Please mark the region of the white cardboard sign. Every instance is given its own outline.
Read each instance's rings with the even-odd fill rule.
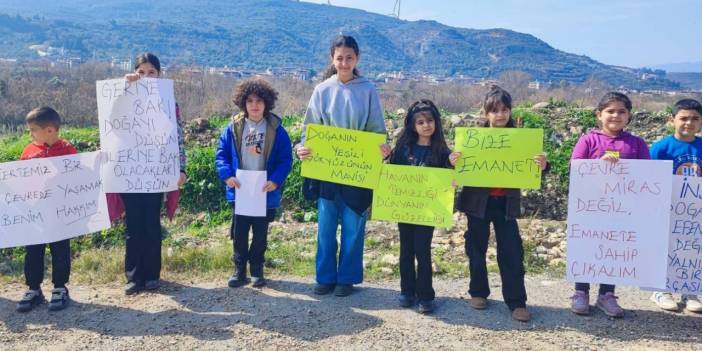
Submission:
[[[177,182],[180,175],[180,164],[175,102],[172,80],[145,78],[132,82],[122,79],[96,81],[101,149],[105,154],[106,161],[103,166],[102,173],[106,192],[127,193],[140,193],[163,192],[177,190]]]
[[[20,246],[54,242],[109,228],[110,224],[105,194],[103,190],[103,183],[100,177],[100,151],[87,153],[10,162],[0,164],[0,248]]]
[[[669,225],[670,202],[672,185],[670,171],[672,165],[670,161],[632,160],[621,160],[615,163],[599,160],[572,160],[571,165],[568,207],[567,247],[567,277],[569,281],[656,287],[665,287],[667,234]]]

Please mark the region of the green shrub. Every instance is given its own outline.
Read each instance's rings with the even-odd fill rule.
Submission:
[[[200,146],[194,146],[187,150],[187,157],[186,172],[188,179],[181,191],[182,198],[180,202],[185,209],[195,212],[200,211],[215,211],[227,206],[224,194],[224,186],[218,177],[215,165],[215,146],[204,147]]]

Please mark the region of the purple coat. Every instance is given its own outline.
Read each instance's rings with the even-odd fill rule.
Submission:
[[[621,131],[618,136],[614,137],[608,136],[599,130],[593,129],[586,134],[580,137],[573,150],[571,159],[598,159],[602,157],[606,151],[618,151],[620,159],[650,159],[650,155],[648,146],[644,140],[625,131]]]

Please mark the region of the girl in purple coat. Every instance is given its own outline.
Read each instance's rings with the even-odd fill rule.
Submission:
[[[632,103],[626,95],[616,92],[610,92],[603,97],[596,108],[596,115],[601,129],[593,129],[579,139],[574,148],[571,159],[599,159],[616,162],[620,159],[650,159],[649,149],[645,141],[641,138],[633,135],[624,130],[631,120]],[[596,306],[610,317],[623,317],[624,311],[617,302],[617,298],[614,294],[615,286],[608,284],[600,284]],[[574,314],[585,315],[590,313],[589,296],[590,283],[575,283],[575,292],[572,298],[571,310]]]

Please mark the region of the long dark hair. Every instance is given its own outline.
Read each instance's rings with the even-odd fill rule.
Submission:
[[[415,127],[415,119],[420,115],[430,116],[434,119],[435,129],[431,137],[430,146],[430,151],[425,159],[427,166],[441,166],[445,163],[444,159],[450,152],[444,137],[440,112],[432,101],[427,99],[422,99],[413,103],[408,110],[404,122],[404,127],[397,141],[390,160],[394,162],[397,152],[407,152],[408,159],[412,154],[412,147],[418,142],[418,134]]]
[[[360,54],[359,47],[355,39],[351,36],[339,35],[331,42],[330,49],[330,55],[332,62],[326,70],[322,76],[322,80],[326,80],[337,73],[337,71],[333,63],[333,59],[336,49],[342,47],[351,48],[355,53],[357,57]],[[355,77],[360,75],[359,71],[354,67],[353,73]]]
[[[511,114],[512,106],[512,97],[506,90],[496,85],[492,85],[484,98],[481,110],[481,118],[476,123],[477,126],[484,127],[489,127],[490,125],[489,121],[486,116],[491,112],[495,112],[500,105],[502,105],[510,110],[510,116],[508,121],[505,126],[511,128],[517,127]]]
[[[157,56],[151,53],[147,52],[141,54],[136,57],[134,68],[135,72],[138,69],[141,64],[148,63],[152,64],[160,74],[161,70],[161,65],[159,60]]]

